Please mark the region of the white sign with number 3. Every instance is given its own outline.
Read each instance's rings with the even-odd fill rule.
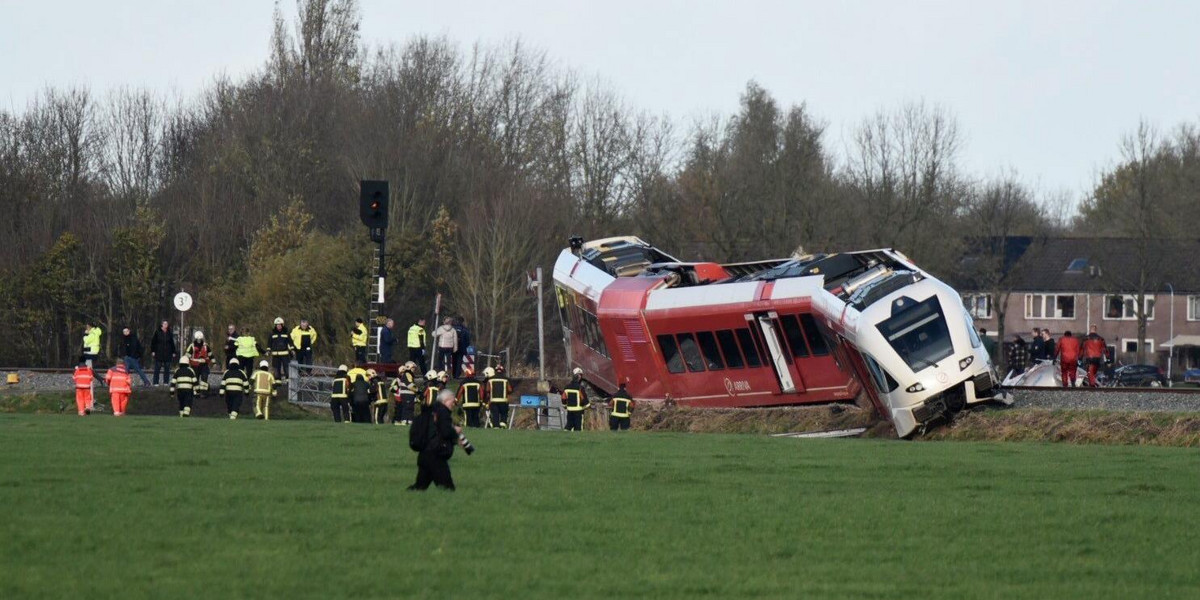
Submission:
[[[179,292],[174,298],[174,305],[176,309],[182,312],[186,312],[192,307],[193,301],[192,297],[187,292]]]

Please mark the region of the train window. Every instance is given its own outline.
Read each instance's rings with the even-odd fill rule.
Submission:
[[[696,372],[702,372],[705,370],[702,358],[693,335],[689,333],[677,335],[680,350],[689,371]]]
[[[724,355],[725,361],[730,369],[740,369],[745,365],[738,347],[732,330],[721,330],[716,333],[717,340]]]
[[[682,373],[684,369],[683,359],[679,352],[678,347],[673,336],[669,335],[658,335],[657,339],[667,370],[671,373]]]
[[[782,326],[784,334],[792,350],[793,355],[798,358],[802,358],[808,356],[808,348],[805,342],[803,334],[796,316],[792,315],[784,315],[781,319]]]
[[[762,357],[764,362],[768,362],[770,359],[770,354],[766,349],[762,334],[761,324],[756,321],[752,321],[749,329],[751,337],[754,343],[757,354]]]
[[[872,379],[881,392],[885,393],[889,393],[895,390],[898,386],[898,384],[891,375],[878,364],[874,359],[863,353],[863,359],[872,375]]]
[[[801,314],[800,319],[802,324],[811,349],[814,356],[824,356],[829,354],[829,345],[827,340],[817,323],[811,314]]]
[[[761,366],[760,356],[754,339],[749,329],[742,328],[736,331],[737,337],[743,351],[748,367],[755,368]]]
[[[701,351],[705,360],[705,364],[708,370],[720,370],[724,369],[724,364],[713,333],[705,331],[696,334]]]

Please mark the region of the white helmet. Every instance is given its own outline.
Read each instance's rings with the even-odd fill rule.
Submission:
[[[407,370],[415,370],[416,366],[415,362],[409,361],[402,366]]]
[[[347,371],[348,369],[347,365],[343,364],[340,364],[338,368],[339,371]]]
[[[280,317],[276,317],[274,320],[274,324],[276,325],[280,325],[284,324],[284,320]]]
[[[234,365],[239,365],[239,360],[236,358],[232,358],[234,359],[230,359],[229,363],[231,366]]]
[[[193,336],[194,340],[200,341],[204,339],[204,335],[202,331],[196,330],[198,331],[195,331]]]
[[[189,359],[185,356],[181,356],[178,362],[178,364],[182,365],[186,365],[189,364]]]
[[[260,361],[259,366],[263,368],[269,368],[269,363],[267,360],[264,360]]]
[[[583,370],[581,368],[577,367],[573,369],[572,374],[578,376],[583,374]]]
[[[437,371],[431,370],[425,374],[425,379],[430,380],[436,379],[438,375]]]
[[[437,373],[437,377],[439,380],[444,379],[448,379],[448,375],[447,371],[442,370]]]
[[[495,371],[492,367],[488,367],[483,370],[483,375],[488,378],[494,377],[495,373]]]

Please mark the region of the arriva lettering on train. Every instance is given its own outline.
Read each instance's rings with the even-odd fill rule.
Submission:
[[[732,396],[738,393],[747,392],[751,391],[751,387],[748,381],[742,380],[734,381],[728,378],[724,378],[724,383],[728,394]]]

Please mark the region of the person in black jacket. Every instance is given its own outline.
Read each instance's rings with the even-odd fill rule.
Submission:
[[[425,491],[431,483],[440,488],[451,491],[455,489],[448,461],[452,457],[455,445],[460,443],[461,428],[452,424],[451,408],[455,401],[455,395],[452,391],[444,389],[439,392],[437,400],[432,407],[432,419],[427,423],[431,430],[428,441],[424,449],[418,452],[417,463],[417,477],[415,483],[406,489],[417,491]]]
[[[141,358],[144,353],[144,349],[142,344],[136,335],[127,327],[123,329],[123,335],[118,348],[120,355],[124,357],[124,363],[127,370],[130,374],[136,373],[141,379],[143,386],[150,386],[151,382],[146,376],[141,366]]]
[[[288,378],[288,371],[287,367],[292,351],[292,344],[290,336],[281,317],[276,317],[268,340],[268,350],[270,354],[273,371],[277,386],[281,385],[282,381]]]
[[[171,374],[174,362],[179,356],[174,336],[170,330],[170,323],[164,320],[154,334],[151,341],[151,355],[154,360],[153,383],[156,386],[170,384]]]

